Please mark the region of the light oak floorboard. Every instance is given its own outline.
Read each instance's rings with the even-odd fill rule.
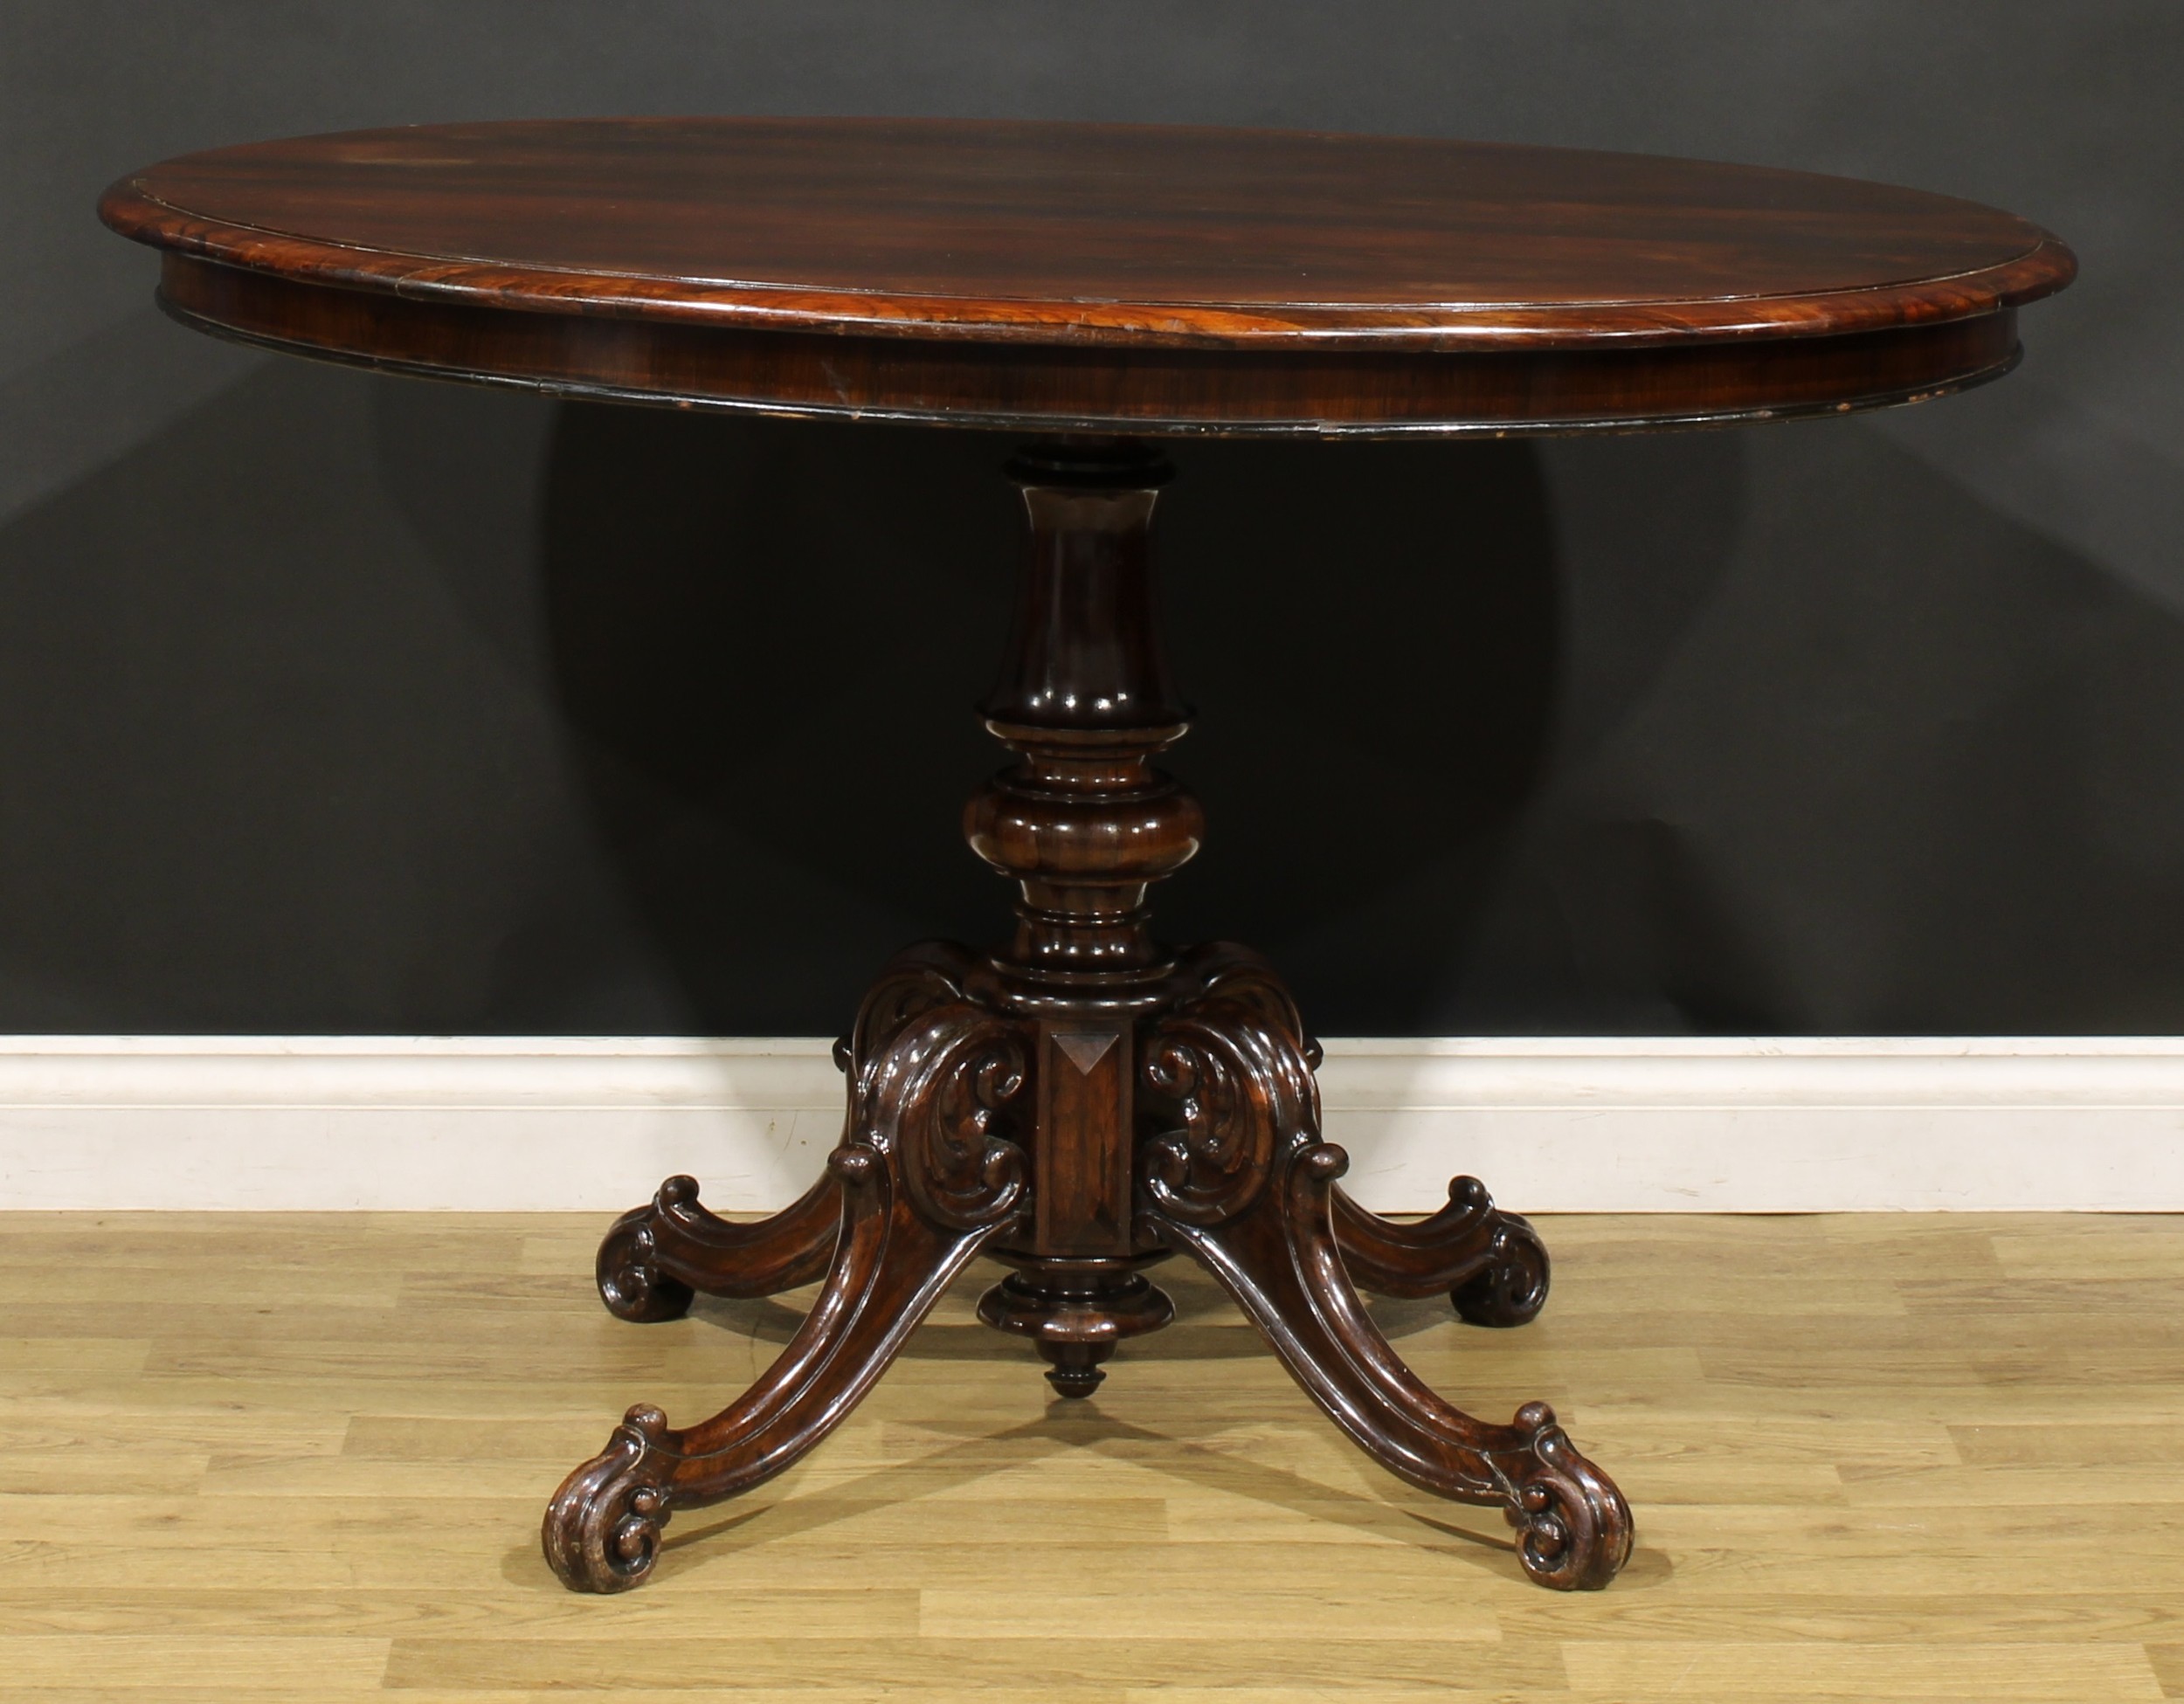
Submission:
[[[619,1598],[565,1593],[537,1555],[543,1500],[632,1400],[659,1401],[681,1425],[716,1410],[765,1368],[812,1296],[701,1303],[690,1320],[640,1328],[606,1317],[588,1279],[601,1220],[588,1216],[0,1214],[0,1691],[14,1704],[399,1697],[406,1704],[519,1704],[580,1693],[623,1704],[826,1698],[1143,1704],[1524,1700],[2153,1700],[2184,1696],[2184,1219],[2097,1216],[1602,1217],[1545,1220],[1556,1291],[1533,1327],[1497,1334],[1459,1325],[1439,1300],[1375,1303],[1383,1327],[1424,1378],[1485,1418],[1545,1397],[1634,1501],[1640,1548],[1607,1592],[1562,1597],[1523,1583],[1497,1513],[1442,1503],[1388,1478],[1323,1421],[1210,1283],[1171,1262],[1177,1326],[1123,1349],[1092,1404],[1053,1403],[1026,1349],[975,1321],[984,1265],[957,1285],[863,1407],[807,1462],[741,1500],[680,1516],[653,1581]]]

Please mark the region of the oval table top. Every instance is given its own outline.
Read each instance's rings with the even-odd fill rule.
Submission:
[[[1938,195],[1813,174],[1572,149],[1315,133],[999,121],[707,118],[563,121],[419,127],[295,139],[189,155],[124,178],[100,203],[109,225],[166,251],[162,304],[201,328],[302,353],[416,372],[642,401],[1054,429],[1368,433],[1618,428],[1849,410],[1911,401],[2001,375],[2017,357],[2015,307],[2065,286],[2076,262],[2057,239],[2014,215]]]

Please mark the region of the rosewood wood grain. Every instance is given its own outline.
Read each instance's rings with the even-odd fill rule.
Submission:
[[[655,1322],[685,1315],[697,1292],[728,1297],[749,1298],[772,1295],[812,1282],[826,1272],[839,1239],[841,1211],[839,1178],[828,1169],[795,1204],[755,1225],[723,1220],[700,1205],[698,1181],[681,1174],[664,1180],[652,1202],[623,1216],[608,1233],[597,1255],[595,1280],[609,1311],[627,1321]]]
[[[943,943],[912,949],[881,976],[848,1045],[852,1113],[826,1183],[784,1214],[752,1228],[700,1217],[689,1179],[669,1179],[655,1203],[618,1221],[599,1255],[603,1296],[625,1317],[659,1317],[688,1304],[688,1285],[763,1287],[812,1260],[824,1203],[840,1199],[840,1250],[812,1321],[751,1395],[687,1433],[642,1405],[556,1494],[544,1525],[548,1559],[572,1587],[614,1591],[644,1576],[667,1514],[751,1487],[812,1446],[867,1389],[949,1274],[981,1249],[1014,1269],[980,1301],[983,1321],[1031,1340],[1061,1397],[1090,1397],[1119,1344],[1170,1322],[1174,1307],[1143,1271],[1177,1252],[1196,1256],[1227,1286],[1309,1393],[1377,1460],[1440,1495],[1502,1506],[1520,1530],[1523,1567],[1543,1584],[1601,1586],[1628,1553],[1629,1510],[1538,1404],[1503,1427],[1475,1421],[1428,1392],[1403,1367],[1358,1300],[1351,1280],[1400,1295],[1448,1289],[1467,1319],[1515,1325],[1536,1314],[1547,1289],[1545,1252],[1524,1220],[1498,1211],[1475,1180],[1457,1179],[1448,1210],[1414,1226],[1377,1218],[1331,1190],[1340,1151],[1320,1142],[1313,1045],[1289,993],[1262,959],[1227,942],[1169,953],[1151,933],[1147,890],[1195,853],[1204,826],[1197,803],[1151,761],[1185,731],[1187,714],[1158,643],[1148,541],[1166,462],[1135,442],[1076,440],[1037,445],[1011,463],[1028,519],[1023,575],[1003,666],[982,708],[1014,760],[966,808],[966,839],[1019,892],[1014,939],[989,956]]]
[[[1417,1223],[1393,1221],[1366,1211],[1337,1187],[1331,1193],[1331,1227],[1345,1268],[1362,1289],[1390,1296],[1419,1297],[1446,1290],[1460,1315],[1472,1323],[1502,1328],[1526,1323],[1538,1314],[1546,1299],[1552,1271],[1545,1246],[1527,1219],[1496,1210],[1485,1186],[1476,1178],[1460,1176],[1450,1182],[1448,1205]]]
[[[866,998],[853,1042],[851,1107],[844,1139],[826,1162],[840,1194],[839,1236],[823,1289],[803,1325],[764,1377],[730,1407],[689,1430],[674,1430],[656,1406],[632,1406],[600,1454],[573,1471],[548,1505],[541,1534],[547,1561],[563,1583],[578,1590],[619,1591],[639,1583],[654,1566],[662,1528],[674,1513],[743,1492],[788,1468],[836,1427],[878,1378],[950,1281],[983,1246],[1020,1218],[1029,1199],[1026,1152],[1011,1137],[1028,1066],[1024,1027],[967,1000],[957,955],[931,949],[898,962]]]
[[[1635,1533],[1628,1506],[1612,1482],[1574,1449],[1546,1404],[1526,1403],[1508,1426],[1476,1421],[1433,1394],[1400,1360],[1359,1300],[1337,1242],[1333,1187],[1349,1163],[1342,1149],[1320,1139],[1318,1097],[1305,1041],[1286,996],[1264,967],[1232,962],[1158,1024],[1149,1054],[1147,1086],[1177,1106],[1178,1131],[1144,1148],[1145,1210],[1151,1235],[1195,1256],[1238,1302],[1305,1390],[1344,1431],[1384,1466],[1420,1487],[1457,1500],[1501,1506],[1517,1533],[1523,1569],[1537,1583],[1563,1590],[1605,1587],[1628,1560]]]
[[[190,155],[124,178],[100,204],[114,228],[166,251],[162,301],[189,324],[273,348],[401,371],[647,402],[1054,430],[1379,434],[1609,429],[1843,411],[1911,402],[1999,376],[2018,355],[2014,309],[2067,284],[2076,262],[2056,238],[2014,216],[1939,196],[1807,174],[1579,150],[1270,132],[926,121],[655,120],[449,126],[300,139]]]
[[[1631,1551],[1628,1505],[1538,1402],[1497,1425],[1456,1411],[1406,1369],[1357,1294],[1448,1294],[1475,1323],[1522,1324],[1544,1303],[1550,1263],[1532,1227],[1460,1177],[1443,1211],[1408,1225],[1366,1213],[1336,1187],[1347,1160],[1320,1132],[1316,1047],[1274,971],[1239,946],[1171,952],[1151,933],[1147,893],[1196,853],[1200,807],[1155,761],[1188,727],[1154,624],[1149,530],[1166,466],[1143,433],[1390,434],[1616,430],[1840,412],[1917,401],[2000,376],[2018,359],[2017,310],[2069,283],[2076,261],[2054,237],[2008,214],[1937,195],[1806,174],[1576,150],[1276,132],[900,120],[657,119],[422,127],[260,144],[174,159],[114,184],[100,204],[111,226],[162,252],[161,303],[184,324],[270,348],[385,370],[663,404],[1020,427],[1041,436],[1013,466],[1029,527],[1013,631],[984,716],[1013,759],[967,807],[966,838],[1018,891],[1013,940],[991,955],[938,943],[899,955],[866,997],[847,1046],[849,1113],[824,1178],[794,1207],[754,1227],[719,1220],[680,1176],[612,1228],[598,1259],[601,1296],[625,1319],[671,1318],[700,1290],[754,1295],[826,1276],[810,1317],[758,1384],[713,1418],[681,1431],[642,1404],[551,1500],[542,1532],[548,1563],[574,1589],[617,1591],[648,1575],[670,1515],[757,1486],[798,1459],[851,1411],[957,1272],[982,1252],[1012,1269],[979,1306],[985,1321],[1031,1340],[1062,1397],[1089,1397],[1119,1343],[1172,1317],[1144,1270],[1182,1253],[1210,1269],[1333,1422],[1391,1471],[1437,1494],[1504,1508],[1527,1575],[1561,1590],[1604,1586]]]
[[[1723,424],[1844,413],[1927,400],[2003,376],[2020,355],[2014,309],[1883,333],[1643,347],[1420,354],[1362,347],[1267,348],[1250,357],[1190,348],[1134,349],[1124,355],[1067,344],[1016,345],[616,322],[611,330],[588,321],[349,293],[259,276],[170,254],[165,260],[161,305],[185,325],[260,347],[382,370],[646,404],[1063,431],[1148,431],[1233,436],[1461,436]]]
[[[1958,199],[1846,178],[1647,155],[1413,138],[1201,128],[919,120],[592,119],[432,126],[292,139],[193,154],[130,176],[109,190],[102,211],[117,231],[210,260],[337,287],[598,317],[680,319],[708,325],[1117,344],[1371,340],[1417,348],[1863,331],[2015,306],[2059,287],[2070,273],[2068,250],[2027,220]]]

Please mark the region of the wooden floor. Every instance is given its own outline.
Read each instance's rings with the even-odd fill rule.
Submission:
[[[633,1398],[697,1419],[755,1375],[795,1322],[789,1305],[704,1303],[690,1321],[640,1328],[605,1317],[587,1278],[598,1220],[562,1217],[0,1216],[0,1694],[13,1704],[51,1699],[331,1700],[363,1692],[482,1704],[594,1689],[619,1699],[1245,1700],[2050,1700],[2078,1704],[2184,1695],[2184,1219],[2145,1218],[1598,1218],[1546,1220],[1556,1287],[1540,1321],[1509,1334],[1458,1326],[1431,1302],[1381,1305],[1379,1317],[1419,1370],[1465,1407],[1498,1418],[1544,1396],[1632,1500],[1639,1549],[1607,1592],[1560,1597],[1523,1583],[1496,1514],[1439,1503],[1373,1469],[1320,1418],[1215,1293],[1173,1263],[1178,1326],[1125,1350],[1092,1405],[1051,1404],[1028,1352],[975,1323],[976,1269],[861,1411],[811,1461],[744,1500],[678,1518],[653,1582],[617,1599],[570,1596],[545,1570],[536,1540],[542,1501]]]

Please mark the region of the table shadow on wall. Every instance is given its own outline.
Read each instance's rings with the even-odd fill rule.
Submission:
[[[823,1033],[839,1029],[880,957],[920,935],[998,935],[1005,891],[959,844],[959,802],[999,756],[970,714],[999,648],[1018,524],[992,438],[636,414],[610,417],[519,397],[280,363],[0,528],[0,1027],[139,1032]],[[1275,955],[1324,1032],[2170,1033],[2184,1016],[2184,623],[2098,560],[2060,547],[1852,420],[1758,431],[1496,445],[1181,445],[1161,540],[1178,670],[1202,715],[1176,761],[1213,808],[1207,853],[1162,895],[1165,929],[1250,939]]]
[[[1017,563],[1019,503],[999,472],[1014,441],[990,434],[681,415],[569,404],[555,424],[544,493],[545,611],[551,666],[603,834],[701,1023],[724,1032],[837,1029],[891,940],[829,967],[793,1008],[768,995],[769,966],[798,955],[812,921],[783,910],[739,849],[757,843],[916,935],[1002,938],[1007,891],[962,845],[961,804],[1000,757],[971,712],[996,667]],[[1552,522],[1535,447],[1512,442],[1326,445],[1199,442],[1173,447],[1181,477],[1164,497],[1156,547],[1171,655],[1199,722],[1171,762],[1207,804],[1213,826],[1202,859],[1157,895],[1157,918],[1168,938],[1243,938],[1274,954],[1319,936],[1344,941],[1295,978],[1316,1024],[1330,1032],[1409,1030],[1484,893],[1511,823],[1538,781],[1553,732],[1559,631]],[[1394,938],[1343,939],[1359,902],[1398,888],[1430,894]]]

